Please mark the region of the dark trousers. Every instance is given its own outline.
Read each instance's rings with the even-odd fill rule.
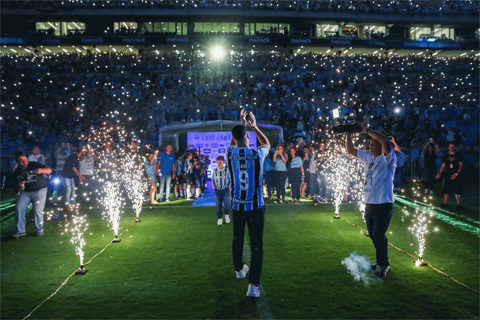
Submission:
[[[430,168],[426,167],[424,168],[425,180],[425,188],[430,190],[434,190],[434,185],[436,172],[436,168]]]
[[[394,188],[397,189],[401,188],[402,183],[403,179],[404,168],[403,166],[401,167],[397,167],[395,171],[394,178],[393,183],[394,181]]]
[[[275,178],[276,184],[277,195],[277,199],[280,199],[285,200],[285,185],[287,177],[287,171],[274,171]]]
[[[393,209],[393,203],[384,203],[382,204],[366,204],[365,213],[365,218],[369,235],[372,240],[376,250],[377,265],[384,267],[389,266],[388,257],[388,239],[386,236],[386,232],[392,219]]]
[[[311,196],[317,195],[318,193],[318,188],[317,173],[310,173],[312,172],[308,173],[310,177],[309,180],[309,189],[310,187],[308,194]]]
[[[244,242],[245,226],[247,223],[250,241],[251,257],[251,261],[249,278],[249,282],[255,285],[260,284],[260,280],[263,261],[263,239],[264,223],[265,205],[261,208],[253,211],[242,212],[242,211],[233,210],[233,237],[232,250],[234,267],[236,271],[240,271],[243,267],[243,250]]]
[[[264,177],[267,188],[267,192],[269,199],[272,195],[272,192],[274,187],[273,174],[274,171],[265,171],[264,173]]]
[[[302,175],[301,170],[300,168],[294,168],[289,170],[289,176],[288,174],[290,185],[291,183],[291,191],[292,199],[295,200],[300,200],[300,195],[301,179]]]

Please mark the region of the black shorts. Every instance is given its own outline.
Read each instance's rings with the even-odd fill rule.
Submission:
[[[193,173],[189,174],[187,173],[185,176],[186,184],[189,185],[195,185],[195,179]]]
[[[443,193],[446,194],[451,194],[462,195],[463,193],[463,188],[461,180],[459,179],[462,179],[458,177],[454,180],[446,179],[444,180],[443,189]]]
[[[179,175],[178,174],[175,180],[175,185],[183,185],[184,181],[184,177]]]

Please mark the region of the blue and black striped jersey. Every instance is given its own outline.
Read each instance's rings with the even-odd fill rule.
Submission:
[[[230,174],[227,168],[224,167],[221,171],[219,168],[215,168],[212,172],[212,177],[211,177],[214,182],[215,185],[215,189],[220,190],[228,189],[229,188],[230,180]]]
[[[230,172],[231,184],[231,191],[232,209],[239,211],[252,211],[264,207],[262,188],[263,170],[263,163],[268,153],[267,147],[261,146],[257,150],[247,147],[242,147],[230,146],[227,150],[227,158],[228,168]]]

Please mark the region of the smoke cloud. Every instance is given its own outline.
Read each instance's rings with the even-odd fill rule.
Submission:
[[[341,261],[342,265],[344,265],[352,276],[353,276],[356,281],[364,282],[366,286],[376,279],[373,272],[370,271],[370,267],[372,263],[368,257],[359,255],[355,252],[352,252],[349,257],[346,258]]]

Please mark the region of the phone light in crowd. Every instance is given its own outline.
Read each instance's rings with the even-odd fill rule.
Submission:
[[[333,115],[334,120],[335,119],[340,117],[340,113],[339,108],[337,108],[332,111]]]
[[[224,48],[218,45],[216,45],[210,49],[210,53],[213,59],[216,60],[223,60],[226,54],[226,52]]]
[[[401,112],[401,109],[397,107],[397,108],[394,109],[394,111],[397,115],[398,114]]]
[[[59,185],[61,181],[60,180],[59,178],[55,178],[53,181],[55,185]]]

